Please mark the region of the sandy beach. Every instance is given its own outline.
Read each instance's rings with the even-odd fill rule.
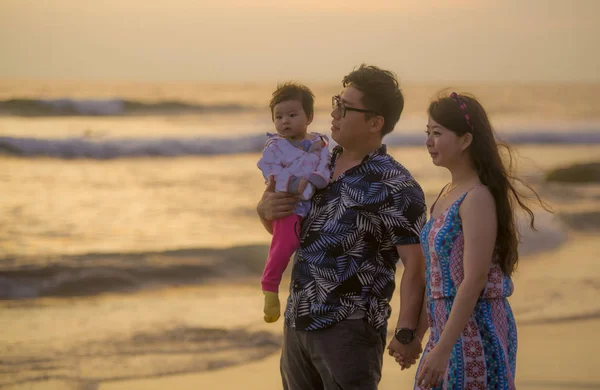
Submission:
[[[517,376],[517,387],[534,390],[551,389],[573,390],[584,389],[600,389],[600,372],[598,368],[600,361],[597,352],[600,347],[600,303],[598,299],[600,292],[600,243],[595,235],[579,235],[570,238],[569,242],[556,252],[538,254],[522,260],[515,282],[515,293],[511,300],[518,321],[519,341]],[[279,355],[275,353],[264,360],[222,370],[197,374],[102,384],[99,388],[105,390],[211,389],[282,389],[279,374]],[[412,387],[416,367],[402,372],[392,359],[386,356],[384,360],[383,377],[379,388],[383,390],[407,389]],[[547,285],[543,295],[550,298],[540,310],[543,314],[530,311],[531,299],[540,294],[538,286]],[[590,283],[580,283],[582,275]],[[569,312],[581,313],[572,317]]]
[[[517,383],[519,387],[533,390],[552,389],[576,390],[600,388],[600,373],[597,369],[599,361],[597,354],[600,343],[597,333],[600,329],[600,303],[598,299],[600,288],[600,245],[595,234],[570,234],[568,242],[555,251],[540,253],[523,258],[515,278],[516,292],[510,300],[518,321],[519,341]],[[5,387],[9,389],[84,389],[118,390],[189,389],[281,389],[278,350],[274,350],[265,357],[252,361],[242,361],[239,365],[196,373],[116,381],[96,381],[83,378],[79,380],[57,378],[53,380]],[[247,283],[182,289],[172,296],[156,293],[150,293],[164,301],[153,308],[162,312],[163,305],[170,305],[173,313],[191,309],[179,299],[183,296],[194,296],[195,311],[189,311],[187,321],[192,322],[196,319],[207,327],[228,324],[231,329],[265,331],[281,336],[281,323],[267,324],[259,322],[260,304],[254,287]],[[411,389],[415,372],[415,367],[402,372],[392,359],[386,356],[380,390]],[[111,308],[113,329],[117,334],[120,320],[122,328],[132,314],[128,309],[127,299],[119,301],[123,309],[120,313]],[[49,316],[45,325],[38,328],[38,332],[55,333],[57,329],[49,325],[53,317]],[[136,317],[147,319],[152,316],[153,306],[134,313]],[[99,302],[95,309],[95,320],[100,320],[104,313]],[[12,328],[10,334],[14,340],[27,331]],[[12,322],[4,317],[2,321],[3,329]],[[107,296],[102,299],[108,307],[112,297]],[[220,310],[211,312],[211,306],[216,304]],[[233,349],[232,355],[243,355]],[[170,315],[171,321],[177,321],[174,315]],[[398,304],[396,296],[391,305]],[[60,326],[60,320],[54,319],[56,325]],[[81,324],[89,331],[89,324]],[[178,307],[171,298],[180,302]],[[196,306],[200,302],[206,306]]]
[[[600,388],[600,374],[597,369],[598,365],[597,349],[600,345],[596,334],[600,328],[600,319],[590,319],[581,321],[533,326],[519,325],[519,333],[518,378],[517,387],[533,390],[554,389],[572,390]],[[275,390],[282,388],[278,373],[279,357],[275,355],[259,362],[254,362],[244,366],[213,372],[164,378],[103,384],[100,389],[120,390],[163,389],[237,389],[241,387],[254,390],[263,389]],[[415,368],[402,372],[391,358],[386,358],[384,362],[383,376],[380,386],[380,390],[407,389],[412,388]],[[570,334],[569,340],[559,348],[551,341],[563,338],[565,334]],[[564,359],[558,359],[559,352],[563,355]]]

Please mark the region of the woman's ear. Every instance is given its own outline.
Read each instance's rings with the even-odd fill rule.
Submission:
[[[461,141],[462,145],[461,144],[462,151],[464,151],[471,145],[473,140],[473,136],[472,133],[466,133],[461,137],[462,139]]]

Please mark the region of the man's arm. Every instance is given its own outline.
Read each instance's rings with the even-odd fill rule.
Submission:
[[[418,340],[422,341],[423,340],[428,328],[427,303],[427,299],[425,295],[423,298],[423,302],[419,318],[415,336]],[[401,353],[390,350],[390,353],[393,354],[396,359],[396,362],[398,362],[402,368],[408,368],[412,364],[416,363],[416,357],[414,360],[412,359],[405,360]]]
[[[272,221],[264,218],[259,214],[259,218],[262,224],[265,229],[269,234],[273,235],[273,228]]]
[[[402,186],[398,185],[398,190],[391,194],[387,202],[392,205],[393,212],[386,213],[383,219],[392,235],[392,238],[404,267],[400,285],[400,308],[396,327],[415,330],[418,326],[425,289],[425,261],[419,241],[419,235],[426,220],[426,207],[423,192],[415,181],[411,187],[404,181],[403,177],[399,177],[398,182],[404,182]],[[405,364],[401,367],[406,368],[415,363],[422,350],[421,339],[416,337],[413,341],[405,345],[400,343],[394,336],[388,347],[390,355],[399,354],[403,356]]]
[[[419,318],[419,322],[417,326],[417,331],[416,335],[419,339],[423,340],[424,337],[429,327],[427,309],[427,298],[425,294],[424,293],[422,308],[421,307],[421,312]]]
[[[425,283],[425,262],[420,243],[408,245],[396,246],[404,267],[400,287],[400,307],[397,325],[398,328],[403,328],[416,329],[418,324],[424,297]]]
[[[397,249],[404,266],[404,270],[401,281],[400,288],[400,308],[396,328],[407,328],[413,330],[417,329],[420,321],[423,304],[425,285],[425,263],[424,258],[420,244],[411,244],[407,245],[398,245]],[[393,337],[388,347],[391,357],[398,353],[402,358],[402,369],[408,368],[415,363],[422,351],[422,346],[421,341],[422,335],[417,332],[417,336],[413,341],[408,344],[404,345]]]

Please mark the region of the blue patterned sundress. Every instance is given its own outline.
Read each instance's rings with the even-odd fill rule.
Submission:
[[[447,369],[442,386],[435,389],[469,390],[474,389],[515,389],[515,379],[517,344],[517,329],[512,311],[507,299],[512,293],[514,288],[511,279],[503,274],[498,264],[493,262],[490,269],[487,283],[465,328],[452,350]],[[426,260],[426,288],[427,310],[430,335],[423,354],[423,358],[431,351],[438,341],[449,316],[457,290],[464,278],[463,260],[464,242],[462,223],[459,213],[459,208],[467,193],[465,193],[446,210],[436,218],[431,218],[424,227],[420,235],[421,243]],[[414,389],[422,389],[417,382]]]

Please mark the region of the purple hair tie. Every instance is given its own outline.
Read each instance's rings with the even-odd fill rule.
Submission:
[[[474,129],[474,128],[471,122],[469,114],[467,108],[466,104],[464,103],[460,97],[456,92],[452,92],[450,96],[459,106],[462,112],[463,111],[466,122],[473,133]]]

